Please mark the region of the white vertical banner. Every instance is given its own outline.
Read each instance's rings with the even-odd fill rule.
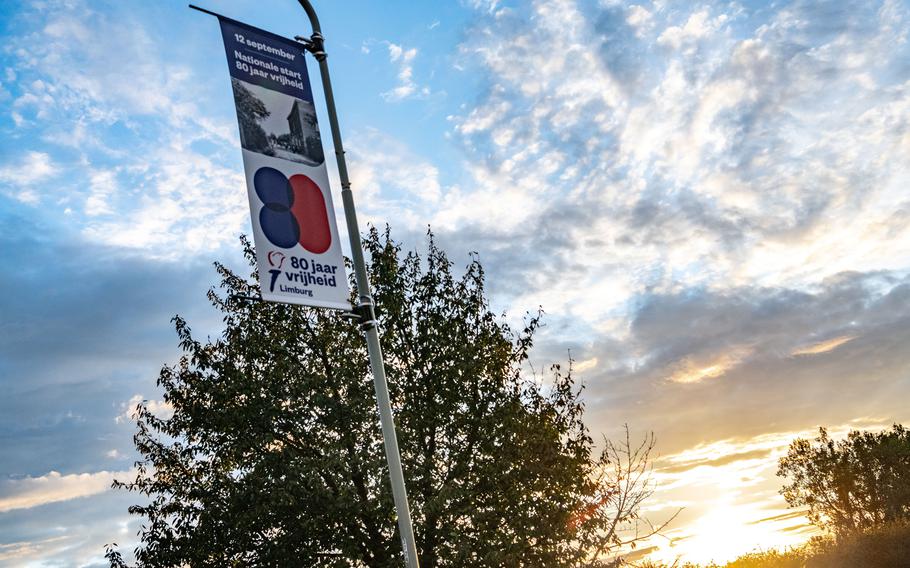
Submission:
[[[302,46],[293,41],[224,17],[219,17],[229,66],[239,125],[262,295],[264,300],[346,310],[351,308],[348,285],[338,233],[323,150]]]

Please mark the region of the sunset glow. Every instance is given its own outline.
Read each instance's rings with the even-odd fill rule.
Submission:
[[[653,539],[647,545],[655,548],[646,555],[657,561],[671,563],[677,560],[707,563],[712,562],[723,563],[750,552],[797,546],[822,531],[809,523],[804,511],[790,509],[779,494],[780,479],[775,476],[777,459],[785,454],[790,441],[798,437],[811,438],[817,434],[811,430],[765,434],[749,439],[732,439],[703,444],[676,454],[664,456],[658,460],[655,475],[658,482],[657,502],[681,509],[680,522],[662,537]],[[882,421],[866,419],[832,428],[830,432],[834,438],[844,437],[850,429],[880,430],[890,426]],[[654,511],[654,515],[669,515],[668,509]]]

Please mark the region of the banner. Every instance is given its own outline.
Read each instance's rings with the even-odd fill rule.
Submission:
[[[348,285],[336,223],[321,140],[302,46],[293,41],[219,16],[229,66],[238,121],[262,294],[264,300],[347,310],[351,308]]]

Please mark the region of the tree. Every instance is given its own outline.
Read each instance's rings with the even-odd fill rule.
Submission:
[[[139,566],[400,566],[400,547],[364,342],[356,327],[329,311],[245,300],[259,293],[255,272],[248,281],[217,263],[223,294],[211,289],[209,299],[225,315],[222,337],[200,343],[182,318],[174,318],[183,356],[176,365],[163,367],[158,382],[174,412],[168,419],[156,417],[145,405],[139,404],[135,444],[142,457],[135,478],[114,486],[144,494],[150,502],[129,509],[144,519],[135,556]],[[571,372],[554,365],[551,380],[545,383],[523,370],[541,314],[530,315],[517,333],[491,311],[485,295],[483,266],[474,257],[460,279],[430,233],[427,255],[403,254],[399,245],[374,229],[365,240],[381,325],[391,395],[422,566],[593,566],[622,546],[654,534],[654,527],[639,532],[639,505],[650,489],[648,474],[653,435],[640,447],[609,444],[599,454],[582,419],[583,405]],[[112,566],[126,565],[114,546],[107,553]],[[245,254],[252,265],[256,255],[245,240]]]
[[[267,134],[258,122],[272,115],[266,105],[237,79],[232,79],[232,84],[242,143],[243,147],[255,152],[263,152],[271,150],[271,145]]]
[[[867,529],[896,521],[910,519],[910,433],[901,425],[895,424],[890,431],[874,432],[850,431],[846,439],[836,442],[830,438],[826,430],[822,427],[814,444],[805,439],[797,439],[791,443],[788,454],[779,461],[778,476],[789,478],[791,482],[780,491],[791,507],[808,507],[808,517],[814,524],[840,535]]]

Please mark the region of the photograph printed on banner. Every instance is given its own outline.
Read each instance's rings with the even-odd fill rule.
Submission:
[[[312,103],[289,96],[285,94],[232,78],[232,84],[239,124],[242,148],[250,151],[316,167],[324,162],[324,155],[314,107]]]

